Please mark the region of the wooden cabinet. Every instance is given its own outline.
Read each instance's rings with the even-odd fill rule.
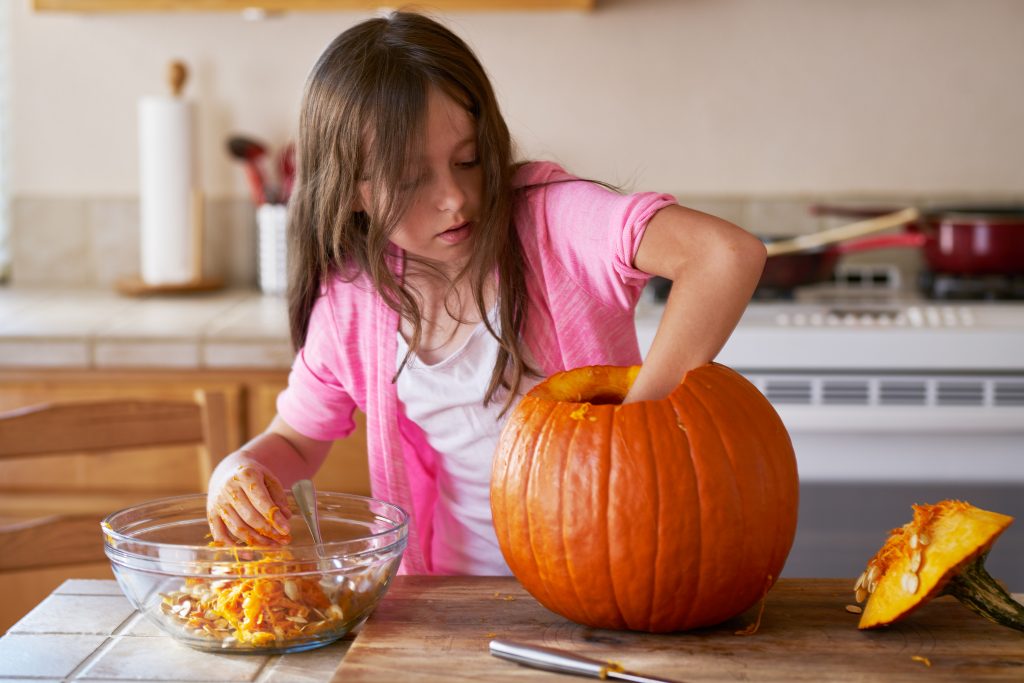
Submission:
[[[376,0],[32,0],[34,9],[40,11],[94,12],[223,11],[263,10],[272,12],[352,10],[367,10],[396,7],[396,3]],[[589,10],[594,7],[595,0],[432,0],[422,6],[433,11],[482,11]]]
[[[38,462],[0,461],[0,523],[55,514],[98,514],[97,505],[105,512],[149,499],[199,491],[198,461],[188,448],[163,448],[137,452],[120,452],[97,456],[51,456],[43,469]],[[274,415],[276,396],[286,385],[287,371],[146,371],[34,371],[0,369],[0,411],[51,401],[121,397],[190,399],[194,391],[201,388],[222,391],[227,399],[229,445],[233,450],[264,429]],[[113,578],[107,562],[35,570],[0,573],[5,597],[0,603],[0,633],[4,632],[26,612],[67,578]],[[337,442],[315,480],[319,489],[370,495],[363,415],[357,415],[357,429],[349,438]]]

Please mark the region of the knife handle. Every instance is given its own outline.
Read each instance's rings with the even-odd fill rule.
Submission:
[[[495,656],[524,665],[549,671],[582,675],[603,679],[607,678],[608,672],[621,671],[621,667],[609,662],[604,662],[572,654],[566,651],[502,640],[492,640],[489,645],[490,653]]]

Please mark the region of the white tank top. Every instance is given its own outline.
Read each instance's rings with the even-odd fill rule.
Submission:
[[[423,430],[429,443],[438,453],[438,498],[435,512],[432,548],[433,568],[436,573],[456,575],[509,575],[510,571],[501,554],[493,528],[489,500],[491,465],[501,428],[509,413],[498,420],[504,401],[496,399],[484,407],[483,400],[495,363],[499,345],[480,322],[460,348],[443,360],[429,365],[413,355],[397,379],[397,393],[407,416]],[[409,346],[398,332],[398,363],[404,359]],[[520,390],[523,394],[537,383],[537,378],[524,378]],[[489,314],[490,323],[498,330],[496,307]]]

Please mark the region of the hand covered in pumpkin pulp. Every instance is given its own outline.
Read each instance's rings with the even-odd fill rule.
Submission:
[[[231,544],[241,542],[250,545],[273,545],[290,543],[291,539],[288,519],[292,516],[284,490],[277,478],[258,463],[242,463],[222,473],[216,473],[211,480],[207,501],[207,518],[215,541]]]

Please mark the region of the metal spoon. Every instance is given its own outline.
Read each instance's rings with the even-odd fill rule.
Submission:
[[[302,479],[295,482],[292,487],[292,491],[301,515],[305,522],[317,546],[323,546],[323,541],[319,526],[318,511],[316,501],[316,491],[313,482],[308,479]]]
[[[316,500],[316,492],[313,482],[307,478],[295,482],[292,487],[292,492],[301,515],[315,543],[314,550],[318,558],[318,566],[322,573],[319,584],[328,592],[328,597],[332,599],[338,588],[337,584],[329,578],[334,568],[333,563],[324,556],[323,541],[319,525],[318,510]]]

